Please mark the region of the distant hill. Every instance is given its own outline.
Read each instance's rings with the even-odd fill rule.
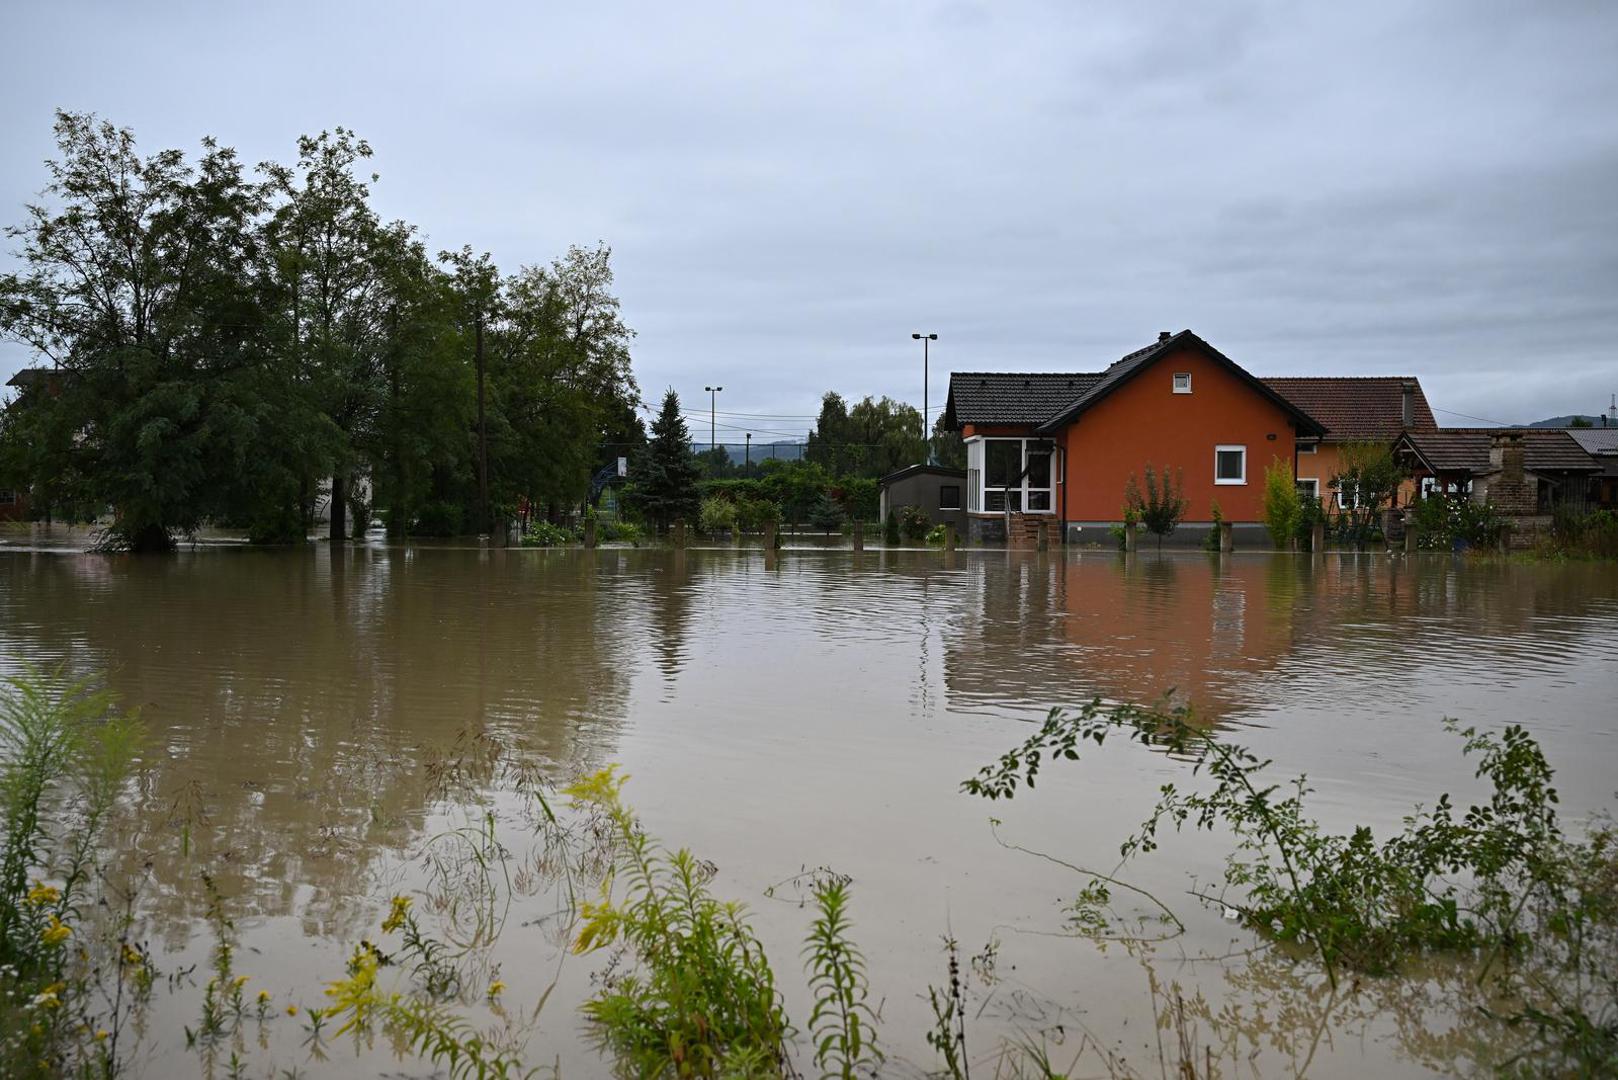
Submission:
[[[1576,414],[1571,414],[1532,422],[1527,426],[1533,428],[1566,428],[1571,426],[1576,419],[1582,419],[1594,427],[1600,427],[1602,423],[1600,415]]]

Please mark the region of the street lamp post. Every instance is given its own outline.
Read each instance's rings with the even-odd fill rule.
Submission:
[[[716,413],[716,395],[723,390],[723,386],[705,386],[705,391],[710,392],[710,455],[716,445],[716,423],[715,419]]]
[[[934,333],[923,334],[919,332],[914,332],[911,337],[916,340],[922,340],[924,347],[924,405],[922,414],[923,420],[923,435],[927,450],[927,461],[930,465],[933,459],[932,446],[929,430],[929,351],[930,341],[938,339],[938,335]]]

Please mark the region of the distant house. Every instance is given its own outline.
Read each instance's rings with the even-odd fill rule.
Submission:
[[[1592,480],[1592,498],[1600,508],[1618,509],[1618,427],[1598,427],[1600,428],[1570,429],[1566,433],[1588,453],[1599,467],[1599,471]]]
[[[1326,376],[1322,377],[1266,377],[1262,381],[1322,424],[1327,432],[1316,440],[1301,437],[1298,441],[1295,475],[1298,487],[1322,501],[1328,511],[1348,509],[1344,493],[1331,489],[1332,479],[1341,472],[1341,450],[1346,444],[1360,442],[1391,443],[1405,432],[1432,433],[1439,428],[1417,378],[1410,376]],[[1413,487],[1401,493],[1404,503],[1413,492]]]
[[[890,511],[897,512],[907,506],[914,506],[925,512],[932,525],[947,524],[954,527],[958,535],[965,535],[967,528],[965,509],[966,470],[920,463],[890,474],[879,481],[879,517],[884,522]]]
[[[1433,431],[1403,433],[1394,443],[1394,452],[1424,492],[1435,490],[1469,494],[1474,502],[1491,501],[1505,514],[1528,517],[1550,514],[1558,503],[1584,508],[1591,502],[1592,483],[1602,475],[1602,464],[1566,430],[1538,428],[1452,428]]]
[[[1194,537],[1211,525],[1216,501],[1223,518],[1250,532],[1261,519],[1263,474],[1274,459],[1296,465],[1298,441],[1317,442],[1329,433],[1321,421],[1189,330],[1161,334],[1156,342],[1128,354],[1102,371],[1061,374],[976,372],[952,373],[944,423],[959,430],[967,446],[966,511],[969,537],[976,542],[1000,542],[1029,528],[1054,526],[1066,540],[1106,540],[1106,527],[1121,520],[1126,484],[1132,476],[1141,484],[1145,466],[1179,475],[1189,504],[1184,535]]]

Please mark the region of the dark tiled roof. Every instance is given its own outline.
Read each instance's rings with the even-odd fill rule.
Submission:
[[[48,383],[53,377],[59,377],[61,372],[48,368],[27,368],[17,371],[5,384],[23,389]]]
[[[1524,468],[1537,472],[1596,471],[1600,464],[1564,431],[1559,429],[1450,428],[1426,432],[1408,432],[1401,440],[1412,447],[1423,462],[1436,471],[1481,474],[1491,470],[1490,451],[1493,440],[1502,434],[1513,433],[1522,437],[1524,442]]]
[[[1618,454],[1618,427],[1607,427],[1603,428],[1565,429],[1566,433],[1573,439],[1587,452],[1593,454]]]
[[[957,479],[964,479],[966,475],[966,470],[947,466],[919,463],[902,468],[879,479],[879,485],[885,486],[912,475],[927,474]]]
[[[1112,365],[1089,387],[1070,401],[1041,426],[1047,430],[1070,422],[1086,409],[1163,355],[1177,349],[1193,349],[1224,365],[1239,378],[1249,383],[1259,393],[1274,400],[1281,407],[1292,414],[1301,433],[1315,434],[1321,425],[1312,415],[1253,376],[1190,330],[1183,330],[1173,334],[1165,332],[1154,343],[1126,355]]]
[[[1325,426],[1328,440],[1392,440],[1403,430],[1403,385],[1412,384],[1414,392],[1412,431],[1435,431],[1439,426],[1416,378],[1395,376],[1346,377],[1265,377],[1261,381]]]
[[[953,418],[945,422],[957,427],[966,424],[1015,424],[1032,425],[1044,422],[1103,376],[1098,373],[1031,373],[964,372],[952,373],[946,415]]]

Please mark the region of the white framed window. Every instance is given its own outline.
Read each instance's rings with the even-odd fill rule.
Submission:
[[[1318,501],[1319,495],[1318,489],[1319,485],[1318,479],[1312,478],[1297,478],[1294,482],[1299,495],[1313,501]]]
[[[1014,438],[985,438],[968,445],[968,511],[998,513],[1006,512],[1054,513],[1054,487],[1058,469],[1053,446],[1046,440]]]
[[[1246,466],[1247,448],[1243,445],[1217,445],[1215,449],[1215,485],[1246,485]]]
[[[1470,480],[1461,483],[1449,482],[1441,484],[1437,478],[1430,476],[1423,476],[1420,481],[1419,487],[1421,496],[1424,498],[1442,490],[1445,494],[1468,494],[1471,490],[1471,484]]]
[[[1176,394],[1188,394],[1192,393],[1192,375],[1188,372],[1177,372],[1173,374],[1173,392]]]
[[[1358,509],[1360,505],[1357,489],[1357,484],[1353,481],[1344,481],[1336,490],[1335,500],[1338,510]]]
[[[1317,449],[1317,443],[1313,442],[1303,442],[1301,441],[1296,444],[1297,453],[1301,455],[1312,455],[1316,453]]]

